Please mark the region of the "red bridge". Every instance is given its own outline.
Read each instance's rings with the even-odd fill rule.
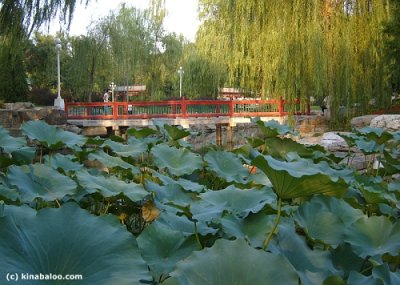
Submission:
[[[229,117],[227,118],[242,117],[279,117],[287,115],[291,111],[297,114],[310,114],[310,105],[304,101],[302,105],[299,99],[293,102],[281,99],[270,100],[188,100],[184,99],[180,100],[161,101],[125,102],[115,102],[65,103],[65,113],[68,120],[131,120],[161,118],[169,119],[212,118]]]

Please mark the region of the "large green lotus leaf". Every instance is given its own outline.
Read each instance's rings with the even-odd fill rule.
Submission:
[[[205,186],[187,179],[181,178],[180,178],[176,180],[166,175],[164,175],[158,172],[154,171],[152,174],[153,176],[159,178],[163,185],[177,184],[185,190],[191,192],[200,193],[204,191],[205,191],[206,187]]]
[[[196,203],[192,203],[190,206],[190,211],[192,215],[192,219],[198,222],[211,223],[218,223],[224,212],[226,208],[226,207],[225,203],[219,204],[214,204],[204,201],[200,201]]]
[[[1,204],[1,200],[7,200],[14,201],[18,200],[20,196],[18,190],[14,187],[10,186],[7,182],[8,181],[1,173],[0,175],[0,202]]]
[[[380,146],[374,141],[365,139],[366,138],[361,138],[355,141],[357,148],[361,150],[364,154],[370,154],[378,152],[380,150]]]
[[[50,156],[45,156],[44,158],[45,162],[53,168],[56,169],[61,169],[65,172],[76,172],[80,171],[83,167],[83,165],[79,163],[74,161],[76,157],[72,155],[64,155],[57,153],[57,154]]]
[[[153,147],[151,152],[154,157],[155,163],[160,169],[165,168],[167,169],[169,173],[176,176],[180,176],[193,173],[195,170],[202,169],[203,165],[203,162],[200,156],[186,149],[178,149],[174,147],[171,147],[165,144],[160,144]]]
[[[127,183],[121,180],[114,176],[96,176],[92,175],[85,171],[82,171],[77,174],[78,181],[81,186],[89,193],[94,193],[98,192],[104,197],[114,197],[123,194],[127,197],[134,202],[142,200],[149,195],[142,185],[131,182],[132,183]]]
[[[126,133],[131,136],[133,136],[136,138],[140,139],[144,138],[157,134],[158,132],[157,130],[146,127],[139,129],[132,128],[128,129]]]
[[[126,162],[119,157],[115,157],[108,154],[102,151],[98,152],[89,154],[88,159],[93,161],[96,160],[100,162],[106,166],[106,167],[111,168],[119,167],[123,169],[131,170],[133,174],[139,174],[140,172],[138,168],[127,162]]]
[[[257,124],[260,128],[263,133],[265,138],[270,138],[275,137],[279,135],[284,135],[289,134],[296,135],[297,133],[287,125],[281,125],[278,121],[274,120],[270,120],[265,122],[263,121],[259,118],[255,118],[251,120],[252,122]]]
[[[140,284],[142,280],[147,282],[152,279],[140,254],[135,239],[119,223],[116,218],[94,216],[83,210],[74,204],[67,204],[58,209],[46,209],[39,211],[36,216],[19,221],[7,216],[0,219],[0,252],[2,256],[0,260],[0,277],[4,280],[7,273],[48,274],[81,274],[84,281],[58,281],[50,284],[120,284]],[[27,282],[27,284],[37,284],[37,282]]]
[[[275,284],[298,285],[298,277],[294,269],[284,257],[252,248],[243,240],[231,241],[220,239],[210,248],[195,252],[186,259],[177,264],[177,269],[171,273],[171,277],[161,284],[168,285],[176,284],[207,285],[232,285],[236,284],[247,285],[262,285]]]
[[[29,139],[36,140],[47,147],[51,149],[56,149],[65,146],[72,148],[72,147],[84,145],[86,141],[85,137],[69,132],[63,130],[50,125],[43,121],[28,121],[22,125],[21,129],[23,133],[29,137]]]
[[[204,156],[204,160],[208,163],[207,168],[213,171],[220,177],[224,179],[229,182],[247,183],[250,174],[248,169],[243,166],[243,162],[235,154],[231,152],[221,151],[210,151]]]
[[[275,215],[267,215],[261,212],[254,215],[250,215],[244,219],[233,215],[226,215],[221,218],[221,223],[223,232],[230,238],[244,239],[250,242],[251,245],[255,248],[262,248],[264,241],[268,234],[272,231],[273,227],[276,217]]]
[[[383,128],[377,128],[368,126],[363,128],[355,130],[357,131],[355,132],[365,137],[369,140],[373,140],[374,141],[378,144],[382,144],[392,139],[393,138],[393,134],[384,130]]]
[[[337,272],[332,263],[332,259],[330,253],[327,251],[323,251],[316,249],[310,249],[303,237],[299,236],[296,232],[294,224],[288,222],[279,225],[277,250],[272,251],[276,254],[280,254],[286,257],[289,261],[296,269],[300,277],[302,282],[301,284],[308,285],[322,285],[324,280],[332,275],[337,275]]]
[[[26,205],[18,206],[10,205],[6,205],[0,202],[0,217],[3,217],[8,216],[12,219],[18,224],[25,220],[30,219],[35,217],[37,213],[34,209],[31,208]]]
[[[397,253],[400,249],[400,223],[392,224],[389,218],[382,216],[376,216],[368,217],[364,216],[356,221],[352,226],[345,229],[344,241],[350,243],[355,253],[356,253],[363,258],[370,256],[382,255],[386,253]]]
[[[363,215],[362,211],[353,208],[342,200],[337,199],[333,197],[329,197],[319,196],[321,197],[316,197],[309,201],[303,204],[299,207],[295,216],[295,219],[298,223],[312,239],[323,241],[324,243],[336,246],[343,242],[344,229]]]
[[[153,192],[155,194],[155,198],[159,201],[163,203],[167,203],[183,207],[188,207],[192,203],[193,203],[196,198],[193,194],[183,191],[181,187],[177,184],[158,185],[158,184],[148,180],[145,180],[145,187],[149,192]]]
[[[191,237],[185,237],[183,233],[179,230],[174,230],[157,223],[152,223],[143,231],[137,239],[138,245],[141,251],[141,254],[158,281],[162,275],[167,276],[174,268],[177,262],[184,259],[194,251],[199,249],[193,234]]]
[[[354,253],[350,245],[346,243],[344,243],[339,246],[333,250],[331,251],[332,255],[332,260],[335,266],[346,272],[357,271],[364,266],[367,266],[368,264],[365,260]]]
[[[305,231],[307,235],[313,239],[318,241],[322,241],[326,244],[336,246],[342,242],[343,238],[343,224],[340,220],[334,213],[330,212],[324,211],[322,206],[319,204],[314,204],[299,208],[297,213],[296,220]]]
[[[177,215],[177,210],[173,206],[165,205],[156,205],[160,208],[161,212],[159,218],[153,223],[157,223],[175,230],[179,229],[180,232],[186,237],[193,234],[197,232],[198,233],[205,236],[209,234],[214,235],[219,230],[214,228],[209,227],[206,223],[202,222],[196,222],[196,224],[183,215]]]
[[[261,189],[239,189],[232,185],[225,189],[216,191],[208,191],[199,195],[202,199],[202,200],[214,205],[225,205],[225,210],[241,217],[245,217],[251,213],[256,213],[262,210],[266,204],[276,204],[276,196],[271,189],[265,187]]]
[[[386,284],[381,280],[377,279],[372,276],[366,276],[362,274],[355,271],[351,271],[353,272],[350,272],[349,277],[347,281],[349,285],[388,285],[390,284]]]
[[[32,147],[23,147],[13,152],[12,153],[12,157],[17,161],[21,163],[29,164],[30,163],[33,161],[36,155],[36,148]]]
[[[396,180],[398,181],[392,181],[392,182],[388,184],[388,190],[391,192],[400,192],[400,180]]]
[[[20,149],[26,146],[26,141],[24,138],[20,137],[14,137],[10,136],[8,130],[4,129],[1,125],[0,128],[0,150],[3,152],[12,154],[11,153]]]
[[[17,162],[30,163],[34,159],[36,152],[36,148],[26,146],[26,139],[19,137],[14,137],[10,136],[7,130],[0,126],[0,155],[3,151],[5,153],[12,154],[12,158],[8,156],[0,156],[0,167],[7,167]]]
[[[165,124],[164,127],[168,135],[172,140],[177,141],[186,137],[190,135],[191,133],[181,127]]]
[[[344,180],[340,175],[348,175],[348,171],[340,171],[330,168],[328,164],[324,161],[317,164],[314,163],[310,160],[302,159],[288,162],[275,159],[267,154],[267,156],[259,155],[251,162],[266,174],[270,180],[277,195],[283,199],[287,199],[308,196],[315,194],[323,194],[335,196],[342,196],[347,190],[348,186]]]
[[[372,272],[372,276],[379,280],[383,280],[385,285],[398,284],[400,284],[400,273],[398,267],[396,272],[392,272],[389,267],[388,264],[384,264],[374,268]]]
[[[20,167],[16,166],[10,166],[8,174],[8,180],[10,184],[16,186],[20,195],[20,200],[23,202],[30,202],[38,197],[48,201],[52,201],[63,198],[66,195],[72,195],[76,192],[77,186],[75,182],[70,178],[61,174],[52,168],[41,164],[34,164],[29,166],[25,165]]]
[[[20,196],[19,193],[16,188],[12,188],[0,183],[0,200],[7,200],[14,201],[18,200]]]
[[[148,150],[148,144],[144,142],[139,140],[129,139],[128,144],[124,144],[116,142],[111,140],[107,140],[103,143],[102,147],[106,146],[112,149],[118,156],[125,157],[138,157],[144,153]]]
[[[292,152],[296,152],[300,156],[304,158],[312,158],[314,155],[314,150],[319,150],[317,151],[324,152],[324,148],[320,146],[308,147],[293,140],[288,138],[282,138],[275,137],[271,138],[267,138],[265,141],[265,145],[267,149],[268,154],[274,157],[279,157],[284,158],[288,153]]]

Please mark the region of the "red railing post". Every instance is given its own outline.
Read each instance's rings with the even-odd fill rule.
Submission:
[[[118,119],[118,107],[117,102],[113,101],[112,104],[113,102],[113,119],[116,120]]]
[[[230,117],[233,117],[234,115],[234,102],[232,97],[231,96],[229,104],[230,108],[230,112],[229,113]]]
[[[185,98],[185,96],[183,96],[181,102],[182,118],[187,118],[187,106]]]
[[[278,111],[280,116],[283,116],[284,114],[284,101],[281,95],[279,102],[278,109]]]

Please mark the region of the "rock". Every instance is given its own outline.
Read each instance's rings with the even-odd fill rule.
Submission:
[[[337,132],[326,132],[328,133],[324,133],[320,141],[320,145],[324,147],[326,149],[332,152],[341,152],[348,151],[349,147],[345,140],[337,134],[339,133]],[[349,134],[349,132],[341,132],[341,134]]]
[[[371,121],[379,115],[366,115],[364,116],[356,117],[352,119],[351,120],[351,127],[354,128],[362,128],[368,126],[370,126]]]
[[[107,129],[106,127],[87,127],[82,129],[82,135],[87,136],[106,136],[108,134]]]
[[[33,103],[29,102],[17,102],[15,103],[5,103],[5,109],[17,111],[25,109],[32,109],[36,106]]]
[[[57,127],[59,127],[66,131],[68,131],[76,134],[80,134],[82,131],[82,129],[77,126],[73,125],[65,124],[67,125],[61,125]]]
[[[67,123],[67,119],[66,119],[64,110],[54,109],[56,108],[50,110],[52,111],[48,114],[48,115],[44,117],[44,119],[48,124],[53,125],[60,125],[65,124]]]
[[[399,131],[400,129],[400,115],[381,115],[371,120],[370,126],[373,127],[382,128],[388,131]]]

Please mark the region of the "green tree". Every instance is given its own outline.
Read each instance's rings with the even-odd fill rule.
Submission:
[[[287,99],[301,98],[306,99],[311,97],[322,98],[329,95],[332,99],[331,114],[336,114],[339,106],[345,106],[349,113],[356,104],[358,112],[368,111],[370,99],[375,99],[377,107],[386,105],[389,99],[388,84],[385,68],[382,23],[390,19],[393,13],[390,9],[389,0],[381,1],[335,1],[331,0],[317,1],[296,0],[292,1],[265,1],[243,0],[232,1],[212,0],[200,0],[200,16],[204,23],[198,35],[198,45],[201,52],[211,58],[223,63],[229,70],[229,85],[245,88],[261,94],[265,97],[283,97]]]
[[[225,67],[217,62],[213,62],[197,52],[195,44],[187,44],[185,47],[183,62],[183,66],[185,71],[183,85],[184,93],[188,99],[214,99],[218,97],[219,88],[223,86],[227,76]]]
[[[46,1],[36,0],[0,0],[0,34],[5,35],[11,34],[16,35],[23,36],[27,35],[29,37],[32,32],[37,29],[45,23],[48,23],[60,13],[63,20],[69,24],[72,19],[73,14],[77,1],[75,0],[50,0]],[[86,6],[90,0],[85,0]]]
[[[28,89],[28,86],[25,74],[25,68],[23,63],[24,57],[24,44],[22,44],[14,37],[0,37],[0,99],[9,102],[23,101],[26,97],[26,93]]]
[[[393,0],[391,8],[393,11],[393,19],[385,25],[385,32],[388,37],[385,42],[388,59],[388,66],[390,79],[390,83],[394,91],[400,92],[400,0]]]

